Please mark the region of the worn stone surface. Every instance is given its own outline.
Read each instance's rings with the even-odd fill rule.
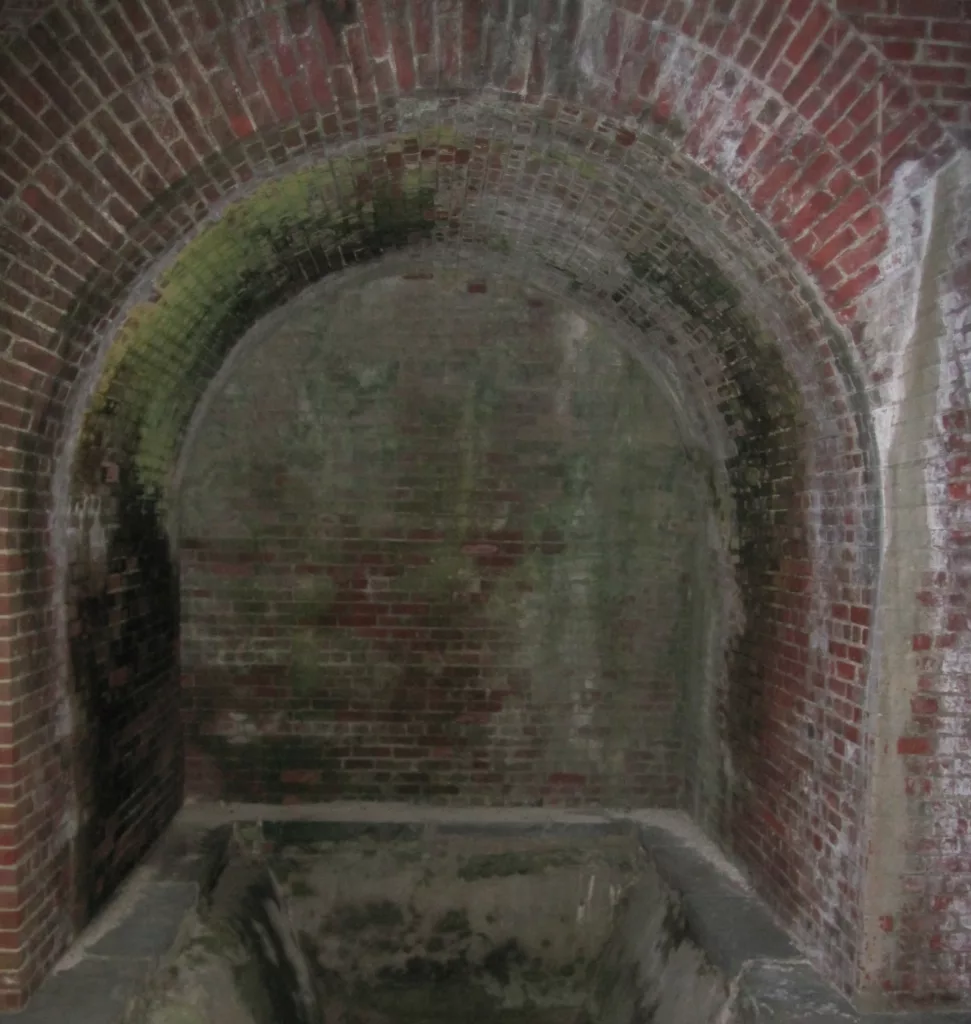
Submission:
[[[19,1019],[32,1024],[228,1024],[393,1024],[461,1020],[484,1024],[670,1024],[699,1021],[726,1024],[964,1024],[962,1013],[860,1016],[795,950],[783,948],[768,928],[751,928],[765,908],[715,847],[683,815],[661,811],[625,816],[583,814],[562,809],[454,808],[361,804],[294,808],[289,820],[266,821],[247,807],[197,807],[181,814],[143,870]],[[151,913],[194,880],[200,897],[197,908],[183,900],[184,917],[173,944],[172,914]],[[734,913],[717,915],[731,890]],[[655,861],[661,851],[680,851],[678,860]]]
[[[751,965],[740,978],[736,1000],[736,1011],[739,1024],[759,1024],[763,1022],[776,1024],[850,1024],[859,1020],[850,1003],[823,983],[811,967],[803,963],[776,963],[768,962]]]
[[[70,1021],[75,1024],[121,1024],[129,1006],[139,991],[149,984],[157,967],[157,960],[126,958],[122,960],[87,960],[65,975],[54,975],[37,995],[27,1010],[13,1018],[20,1024],[53,1024],[60,1021]],[[188,1021],[183,1024],[196,1024]]]
[[[732,1017],[730,978],[709,961],[703,949],[690,934],[678,894],[664,883],[654,866],[649,864],[627,893],[613,931],[594,969],[591,980],[591,993],[586,1006],[591,1024],[632,1024],[643,1020],[664,1024],[677,1024],[688,1019],[703,1024],[730,1024]]]
[[[15,1016],[23,1024],[122,1024],[141,1004],[143,994],[155,984],[159,970],[176,946],[184,941],[186,922],[192,918],[200,894],[209,891],[213,877],[221,873],[228,834],[220,827],[201,829],[173,826],[153,849],[146,862],[131,876],[44,984],[28,1008]],[[168,1024],[193,1024],[173,1018]]]
[[[194,907],[198,897],[199,887],[197,883],[171,881],[152,885],[138,902],[129,918],[90,947],[90,954],[97,957],[109,957],[140,958],[158,956],[160,950],[165,951],[173,944],[188,910]]]
[[[730,1021],[729,985],[692,939],[677,896],[643,855],[635,829],[617,835],[531,836],[444,834],[430,825],[410,836],[394,835],[377,825],[373,828],[289,831],[250,825],[237,826],[236,848],[212,894],[191,925],[173,962],[132,1020],[144,1024],[216,1019],[230,1024],[298,1024],[316,1021],[376,1024],[465,1020],[479,1024],[614,1024]]]
[[[267,867],[279,879],[290,917],[325,974],[363,991],[371,986],[447,979],[457,972],[469,972],[490,990],[502,987],[502,1001],[510,1006],[578,1003],[591,964],[613,929],[618,901],[645,865],[634,836],[561,839],[441,835],[432,830],[413,842],[364,841],[273,846]]]

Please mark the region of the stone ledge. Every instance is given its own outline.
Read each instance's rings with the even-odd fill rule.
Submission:
[[[176,942],[185,915],[211,890],[223,867],[234,825],[261,823],[267,841],[294,843],[336,842],[369,836],[381,840],[419,839],[428,834],[577,839],[622,834],[635,829],[664,881],[680,895],[691,938],[737,990],[736,1024],[971,1024],[971,1013],[961,1011],[891,1014],[859,1014],[841,994],[824,982],[736,871],[685,816],[669,812],[587,813],[549,809],[473,809],[367,805],[321,805],[288,815],[287,808],[195,807],[179,815],[128,885],[23,1010],[8,1017],[19,1024],[120,1024]]]
[[[838,991],[824,981],[754,893],[729,877],[722,868],[681,835],[660,824],[640,824],[641,843],[650,854],[665,882],[680,894],[691,937],[716,968],[735,981],[737,1024],[971,1024],[970,1012],[908,1012],[892,1014],[862,1014]]]
[[[185,918],[211,884],[229,840],[229,828],[203,831],[172,825],[104,912],[90,926],[22,1011],[1,1017],[20,1024],[121,1024],[134,1001],[140,996],[176,942]]]

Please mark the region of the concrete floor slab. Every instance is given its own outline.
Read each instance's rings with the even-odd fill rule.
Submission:
[[[54,975],[46,981],[24,1011],[10,1017],[17,1024],[120,1024],[127,1007],[143,988],[155,969],[157,961],[153,958],[113,958],[109,959],[87,958],[70,969]]]
[[[197,884],[185,882],[159,882],[146,887],[129,916],[89,948],[92,957],[133,959],[162,957],[172,948],[188,912],[196,905],[199,889]]]

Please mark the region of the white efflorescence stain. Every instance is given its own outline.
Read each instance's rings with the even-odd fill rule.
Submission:
[[[879,392],[873,395],[873,416],[876,438],[882,465],[887,465],[894,434],[894,415],[904,397],[906,364],[910,348],[915,338],[922,271],[929,243],[936,184],[916,162],[901,165],[894,177],[890,199],[885,209],[890,238],[880,262],[881,283],[868,297],[868,318],[873,350],[871,378],[881,382]]]
[[[971,377],[971,304],[951,281],[945,280],[938,285],[938,307],[941,329],[938,335],[938,357],[937,408],[942,411],[951,407],[956,393],[962,406],[966,407],[971,399],[969,384]],[[942,445],[936,459],[928,458],[925,470],[928,492],[928,521],[937,571],[944,571],[946,546],[953,530],[968,530],[971,525],[971,507],[966,503],[951,503],[947,492],[946,451]],[[971,154],[966,154],[950,169],[953,175],[946,199],[948,206],[946,219],[949,226],[947,261],[949,266],[955,268],[966,265],[971,258]],[[971,672],[971,635],[965,632],[958,636],[955,643],[943,649],[942,674],[946,680]]]

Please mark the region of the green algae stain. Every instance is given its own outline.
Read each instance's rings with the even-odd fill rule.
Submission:
[[[576,851],[564,848],[555,850],[519,852],[513,850],[498,853],[468,855],[457,871],[458,877],[464,881],[471,882],[493,878],[499,878],[532,874],[544,871],[548,867],[556,867],[574,865],[580,862],[581,855]]]
[[[734,558],[740,579],[740,592],[746,613],[744,628],[728,649],[728,734],[740,766],[751,761],[751,749],[733,738],[761,735],[771,710],[762,680],[752,678],[751,665],[761,658],[763,610],[777,601],[776,584],[786,551],[805,543],[805,512],[798,497],[804,486],[802,450],[806,435],[806,415],[800,394],[785,364],[777,340],[760,328],[742,306],[740,293],[712,260],[690,249],[672,237],[656,250],[627,255],[633,282],[643,282],[681,310],[691,322],[704,324],[714,353],[722,364],[725,382],[719,393],[718,411],[732,434],[735,451],[725,462],[732,504]],[[619,291],[617,301],[624,301],[632,284]],[[716,507],[722,522],[729,516],[719,503]],[[703,635],[701,623],[694,627],[696,636]],[[672,667],[677,664],[676,652],[670,651]]]
[[[357,182],[367,169],[348,160],[313,167],[267,184],[228,210],[224,217],[186,245],[173,265],[159,279],[153,299],[132,309],[110,349],[84,429],[87,443],[107,442],[131,456],[145,492],[164,498],[168,476],[182,432],[200,395],[197,381],[210,379],[232,345],[260,317],[316,278],[405,243],[432,230],[433,193],[414,170],[405,170],[393,190],[359,190]]]

